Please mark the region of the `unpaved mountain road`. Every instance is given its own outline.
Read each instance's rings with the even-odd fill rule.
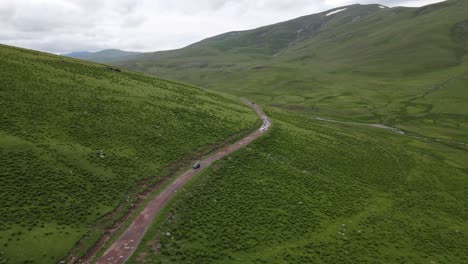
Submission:
[[[237,150],[250,143],[268,130],[271,125],[271,121],[257,105],[252,103],[245,99],[241,99],[252,107],[263,121],[261,128],[246,137],[206,158],[201,161],[201,167],[198,169],[190,169],[182,174],[159,194],[149,202],[143,210],[123,233],[107,250],[97,261],[98,264],[114,264],[125,263],[135,251],[152,222],[155,217],[163,207],[167,204],[168,200],[194,176],[204,169],[208,167],[214,162]]]

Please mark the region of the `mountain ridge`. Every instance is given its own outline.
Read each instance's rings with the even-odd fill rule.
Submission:
[[[106,50],[95,51],[97,52],[84,51],[80,51],[62,54],[60,55],[67,57],[101,63],[107,63],[133,58],[138,55],[143,53],[140,52],[126,51],[118,49],[104,49]]]

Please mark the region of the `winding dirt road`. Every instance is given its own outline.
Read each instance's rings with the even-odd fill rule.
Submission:
[[[201,161],[201,167],[198,169],[190,169],[182,174],[164,190],[146,205],[144,209],[117,240],[112,244],[97,262],[99,264],[116,264],[126,262],[136,249],[155,217],[173,195],[177,191],[186,184],[189,180],[203,169],[209,166],[214,162],[237,150],[250,143],[268,130],[271,125],[271,121],[258,106],[245,99],[241,99],[246,103],[252,107],[263,121],[261,128],[237,142],[214,154]]]
[[[312,119],[320,121],[335,123],[352,125],[372,127],[384,129],[389,130],[395,133],[409,137],[427,142],[436,141],[436,142],[445,143],[459,144],[468,147],[468,143],[454,140],[431,137],[430,137],[414,134],[409,133],[397,128],[389,126],[383,124],[367,123],[363,123],[343,121],[331,119],[320,117],[313,117]]]

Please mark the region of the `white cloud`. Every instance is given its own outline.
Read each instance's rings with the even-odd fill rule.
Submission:
[[[441,2],[446,1],[444,0],[407,0],[405,1],[399,1],[401,2],[397,4],[400,6],[415,7],[417,7],[422,6],[434,3]]]
[[[433,0],[279,0],[199,0],[194,1],[180,0],[100,0],[0,0],[0,43],[58,53],[83,50],[98,50],[112,48],[140,51],[152,51],[179,48],[204,38],[230,31],[249,29],[298,17],[358,2],[363,4],[370,3],[377,3],[388,6],[402,5],[407,6],[418,6],[441,1]]]

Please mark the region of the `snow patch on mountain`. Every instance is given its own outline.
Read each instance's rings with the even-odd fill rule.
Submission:
[[[346,8],[342,8],[344,9],[340,9],[327,13],[326,16],[328,16],[344,11],[348,9]]]

